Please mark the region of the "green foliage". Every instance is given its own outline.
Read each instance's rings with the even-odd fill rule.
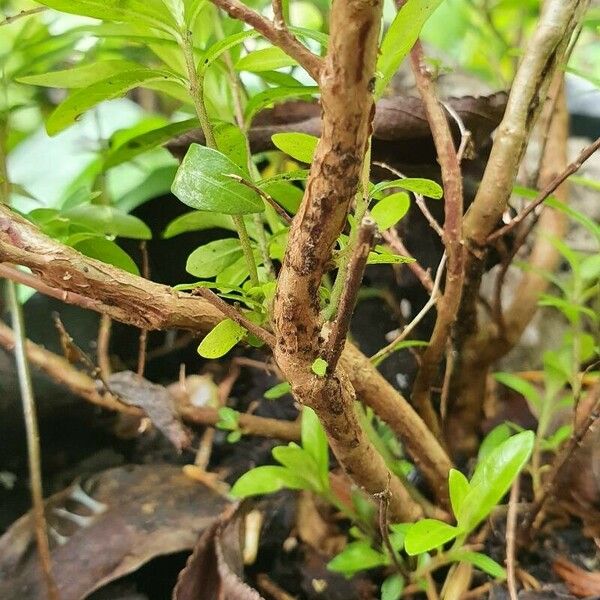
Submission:
[[[225,319],[217,324],[203,339],[198,348],[198,353],[203,357],[209,359],[216,359],[225,355],[238,343],[246,336],[247,330],[231,319]]]
[[[237,480],[231,491],[232,496],[239,498],[270,493],[283,489],[303,489],[310,490],[329,499],[331,498],[328,470],[329,464],[326,436],[314,412],[309,407],[304,407],[302,414],[302,447],[292,442],[287,446],[279,446],[273,449],[272,455],[282,466],[261,466],[247,472]]]
[[[308,163],[312,162],[318,141],[318,137],[302,133],[277,133],[272,136],[272,140],[276,147],[293,158],[301,162]]]
[[[278,384],[265,391],[264,396],[267,399],[277,399],[287,394],[291,391],[291,385],[287,382],[282,382]]]
[[[321,358],[316,358],[311,367],[312,372],[319,377],[324,377],[326,374],[328,365],[326,361]]]

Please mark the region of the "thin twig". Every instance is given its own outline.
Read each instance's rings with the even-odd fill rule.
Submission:
[[[519,498],[520,482],[520,477],[517,477],[512,485],[508,507],[506,527],[506,553],[507,583],[508,589],[511,600],[518,600],[515,571],[515,567],[516,563],[515,558],[515,538],[517,515],[517,507]]]
[[[213,4],[223,10],[232,18],[245,22],[274,44],[279,47],[288,55],[298,61],[315,81],[319,81],[323,61],[304,46],[285,28],[277,28],[272,22],[253,10],[249,8],[237,0],[212,0]]]
[[[390,228],[390,229],[381,233],[382,237],[392,249],[400,255],[410,258],[414,258],[404,244],[395,228]],[[413,273],[427,291],[431,294],[433,287],[433,281],[429,272],[422,267],[416,259],[405,264]]]
[[[416,326],[435,305],[440,297],[439,290],[442,276],[446,262],[446,253],[444,253],[436,271],[436,275],[430,296],[427,302],[419,312],[394,340],[380,350],[369,359],[376,366],[389,357],[406,338]]]
[[[582,150],[576,159],[561,173],[554,178],[536,197],[527,207],[507,224],[489,235],[487,239],[488,244],[507,233],[519,224],[550,196],[568,177],[576,172],[600,147],[600,137],[591,144]]]
[[[330,374],[334,372],[342,352],[349,327],[351,318],[357,298],[376,230],[376,223],[369,218],[364,218],[359,228],[356,246],[348,264],[344,289],[339,304],[336,319],[332,322],[324,357],[328,364],[327,369]]]
[[[22,18],[43,12],[48,8],[43,6],[25,10],[23,10],[18,13],[14,15],[6,16],[4,20],[0,21],[0,27],[11,24],[16,21]]]
[[[42,481],[40,444],[34,395],[26,349],[26,341],[22,310],[17,294],[16,285],[12,282],[8,282],[8,300],[14,328],[14,347],[26,432],[32,505],[38,554],[49,600],[59,600],[58,590],[53,575],[44,508],[43,488]]]
[[[434,141],[440,165],[444,190],[444,217],[443,239],[447,255],[447,269],[443,296],[437,304],[437,316],[433,332],[428,345],[422,356],[422,361],[412,391],[412,400],[419,413],[438,438],[442,436],[439,420],[431,401],[431,391],[432,383],[446,349],[446,344],[459,309],[464,279],[464,250],[462,242],[463,196],[462,177],[461,170],[450,127],[443,108],[437,100],[433,81],[426,67],[422,45],[418,40],[411,52],[411,61],[417,87],[422,98]]]
[[[228,174],[227,176],[251,189],[261,196],[268,204],[272,206],[279,216],[288,224],[292,223],[292,218],[270,195],[250,181],[236,174]]]
[[[275,336],[260,326],[250,321],[240,312],[233,306],[227,303],[223,300],[210,289],[199,287],[194,290],[194,293],[201,296],[210,303],[221,311],[227,317],[231,319],[265,342],[269,347],[273,348],[275,344]]]
[[[143,378],[146,361],[147,345],[148,331],[145,327],[140,330],[137,369],[137,375]],[[141,258],[142,256],[141,274],[144,279],[150,279],[150,271],[148,250],[146,242],[142,241],[140,244]]]
[[[286,25],[284,17],[283,10],[282,0],[272,0],[272,8],[274,17],[273,22],[275,28],[281,30],[286,28]]]
[[[474,154],[472,146],[472,135],[470,131],[466,129],[466,127],[462,119],[456,110],[449,104],[445,102],[440,102],[440,103],[457,124],[461,137],[459,148],[457,152],[457,159],[460,165],[464,156],[468,158],[473,158]]]
[[[100,320],[97,338],[97,355],[98,367],[104,380],[108,380],[112,371],[110,357],[110,344],[112,321],[108,315],[102,314]]]

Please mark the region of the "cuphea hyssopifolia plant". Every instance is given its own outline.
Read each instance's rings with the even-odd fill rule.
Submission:
[[[482,445],[477,465],[470,480],[458,470],[452,469],[449,474],[449,487],[452,510],[456,521],[454,525],[435,519],[423,519],[413,524],[407,523],[389,524],[388,543],[382,542],[380,533],[373,520],[375,509],[360,493],[353,496],[353,506],[348,506],[335,496],[330,483],[327,438],[314,412],[305,406],[302,413],[302,437],[301,446],[294,443],[274,448],[272,454],[279,465],[260,466],[249,471],[240,477],[231,490],[232,496],[240,498],[276,492],[282,489],[309,490],[328,501],[353,521],[350,534],[354,539],[328,564],[331,570],[351,576],[360,571],[383,567],[389,574],[382,585],[382,599],[387,600],[399,599],[406,580],[421,582],[426,574],[441,567],[458,562],[467,562],[496,578],[504,578],[505,570],[487,555],[471,550],[466,544],[468,537],[499,503],[530,458],[534,444],[534,432],[524,431],[505,439],[496,435],[488,436]],[[443,547],[453,541],[449,550]]]
[[[538,387],[523,377],[502,371],[494,375],[497,380],[522,395],[538,420],[536,439],[531,466],[535,496],[541,492],[541,478],[542,458],[543,452],[555,452],[573,431],[573,422],[556,424],[558,413],[567,410],[574,411],[581,393],[583,375],[587,372],[586,365],[596,366],[600,354],[599,341],[600,253],[585,254],[571,248],[560,239],[550,239],[569,267],[566,274],[540,273],[554,285],[554,293],[541,295],[539,306],[556,308],[565,318],[566,328],[558,348],[545,351],[543,355],[542,385]],[[551,197],[547,202],[552,208],[562,211],[587,231],[600,247],[600,226],[581,213]],[[504,424],[496,429],[495,436],[509,436],[511,429],[519,429],[515,424]],[[518,193],[528,196],[536,195],[534,191],[519,187]]]

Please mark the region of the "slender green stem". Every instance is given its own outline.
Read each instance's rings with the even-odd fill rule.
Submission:
[[[232,217],[238,233],[239,238],[249,271],[250,279],[253,286],[257,286],[260,284],[255,260],[250,240],[245,223],[242,216],[238,215],[233,215]]]
[[[204,77],[199,75],[194,59],[191,32],[187,31],[181,31],[180,44],[185,60],[188,75],[189,89],[204,136],[208,147],[217,150],[217,144],[204,100]],[[239,215],[233,215],[232,219],[235,225],[249,272],[251,281],[254,286],[258,286],[259,282],[256,264],[249,236],[243,218]]]

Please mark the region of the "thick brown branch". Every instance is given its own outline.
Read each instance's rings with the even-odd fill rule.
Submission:
[[[176,328],[208,331],[222,318],[222,314],[205,300],[175,291],[167,286],[148,281],[102,262],[89,258],[41,233],[35,226],[5,206],[0,205],[0,261],[29,267],[40,279],[24,274],[4,265],[2,275],[69,303],[76,304],[107,315],[115,320],[150,330]]]
[[[461,228],[463,213],[463,195],[461,170],[451,131],[443,107],[437,100],[432,80],[426,68],[421,43],[417,42],[411,53],[411,60],[419,92],[425,106],[441,167],[445,201],[444,205],[445,213],[443,240],[446,248],[447,262],[446,280],[443,295],[437,303],[437,318],[429,344],[423,354],[420,368],[412,392],[413,403],[431,430],[440,438],[442,434],[438,417],[433,408],[430,391],[445,351],[448,338],[459,308],[464,278],[464,252],[461,236]]]
[[[350,0],[333,2],[330,23],[331,32],[328,52],[320,77],[323,117],[322,134],[316,152],[303,201],[290,229],[289,240],[279,278],[274,307],[274,319],[277,341],[275,356],[277,363],[290,383],[297,399],[315,410],[327,433],[332,449],[340,463],[353,480],[371,494],[382,492],[390,486],[390,510],[395,518],[413,520],[423,515],[423,510],[412,498],[400,480],[391,474],[360,426],[354,406],[356,396],[345,369],[339,368],[321,378],[311,372],[311,364],[322,352],[319,288],[334,245],[345,223],[349,208],[358,190],[364,157],[368,147],[375,107],[371,91],[381,22],[382,1]]]
[[[465,218],[463,233],[465,238],[475,248],[485,246],[487,238],[502,216],[512,192],[512,187],[532,128],[546,97],[547,90],[555,70],[562,62],[572,33],[589,3],[587,0],[549,0],[545,5],[537,27],[527,46],[513,82],[504,117],[496,133],[490,157],[476,197]]]
[[[319,81],[322,64],[322,59],[314,54],[304,46],[284,27],[280,27],[237,0],[211,0],[214,4],[226,12],[230,17],[245,22],[274,44],[282,49],[287,54],[299,62],[315,81]]]

